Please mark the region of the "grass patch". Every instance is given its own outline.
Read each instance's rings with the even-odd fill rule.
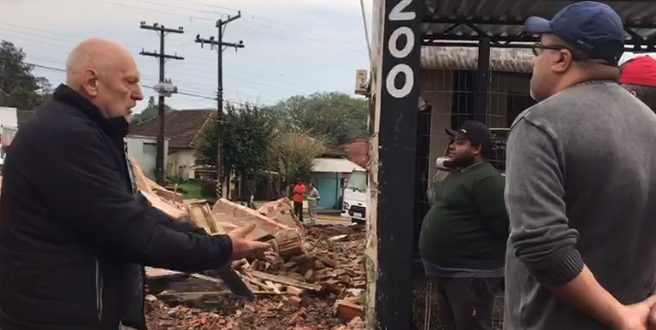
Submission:
[[[201,187],[200,182],[189,180],[191,181],[186,181],[178,184],[177,187],[178,191],[182,193],[184,199],[203,199],[204,197],[201,192]]]

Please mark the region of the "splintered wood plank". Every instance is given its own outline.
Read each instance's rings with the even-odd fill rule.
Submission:
[[[147,199],[152,206],[158,209],[166,214],[170,217],[174,219],[181,219],[187,216],[189,214],[185,211],[172,204],[165,201],[158,196],[147,192],[141,189],[141,194]]]
[[[251,222],[255,222],[264,229],[272,234],[280,230],[290,230],[295,229],[261,214],[257,211],[230,201],[223,199],[219,199],[212,209],[212,212],[222,221],[229,221],[239,226],[243,226]],[[227,219],[220,218],[223,214]]]
[[[187,206],[189,213],[189,215],[193,223],[199,227],[204,229],[207,233],[212,234],[214,229],[211,225],[207,220],[204,212],[203,211],[203,206],[200,204],[192,204]]]
[[[185,274],[180,272],[152,267],[145,267],[146,275],[147,277],[152,279],[170,277],[182,276]]]
[[[286,197],[281,198],[281,199],[263,204],[257,211],[261,214],[278,222],[286,225],[292,228],[300,229],[303,228],[303,224],[295,217],[291,201]]]
[[[320,291],[323,288],[319,285],[318,285],[300,281],[286,277],[274,275],[257,271],[252,271],[248,273],[254,277],[259,279],[271,281],[273,282],[295,287],[305,289],[316,292]]]
[[[227,232],[218,222],[212,213],[208,205],[209,204],[203,204],[201,209],[206,220],[208,224],[212,230],[212,234],[227,234]]]
[[[133,171],[132,171],[136,181],[137,187],[140,191],[145,192],[150,194],[154,194],[154,192],[148,181],[150,181],[145,175],[142,169],[139,165],[134,158],[129,158],[130,163],[132,167]]]
[[[178,193],[156,186],[154,188],[153,186],[154,193],[163,198],[174,202],[183,203],[183,198],[182,194]]]

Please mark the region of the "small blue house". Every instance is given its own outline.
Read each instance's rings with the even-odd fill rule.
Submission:
[[[343,190],[351,173],[355,170],[366,171],[362,167],[344,158],[319,157],[314,159],[312,168],[311,181],[315,183],[321,197],[318,205],[320,209],[326,209],[341,210]]]

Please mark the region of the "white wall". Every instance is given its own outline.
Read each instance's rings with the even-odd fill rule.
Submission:
[[[186,180],[194,178],[195,174],[194,172],[196,159],[196,149],[188,149],[172,152],[169,156],[167,164],[167,177],[172,178],[181,178],[182,180]]]
[[[3,126],[0,131],[1,137],[2,146],[5,147],[10,145],[18,130],[18,128],[14,126]]]
[[[17,109],[15,108],[3,107],[0,106],[0,126],[5,126],[16,127],[18,126],[17,113]]]
[[[126,151],[129,157],[135,160],[140,166],[148,177],[154,180],[155,179],[156,157],[156,153],[157,139],[153,137],[137,136],[130,135],[125,138]],[[168,158],[168,138],[164,145],[164,173],[167,173],[166,167]]]

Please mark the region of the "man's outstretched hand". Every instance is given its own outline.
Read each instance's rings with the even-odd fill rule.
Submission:
[[[251,255],[257,252],[267,250],[271,248],[271,245],[268,243],[256,241],[246,240],[245,237],[249,234],[256,228],[255,224],[251,224],[244,227],[238,228],[231,231],[228,234],[232,241],[232,245],[233,251],[232,250],[231,260],[237,260]]]

